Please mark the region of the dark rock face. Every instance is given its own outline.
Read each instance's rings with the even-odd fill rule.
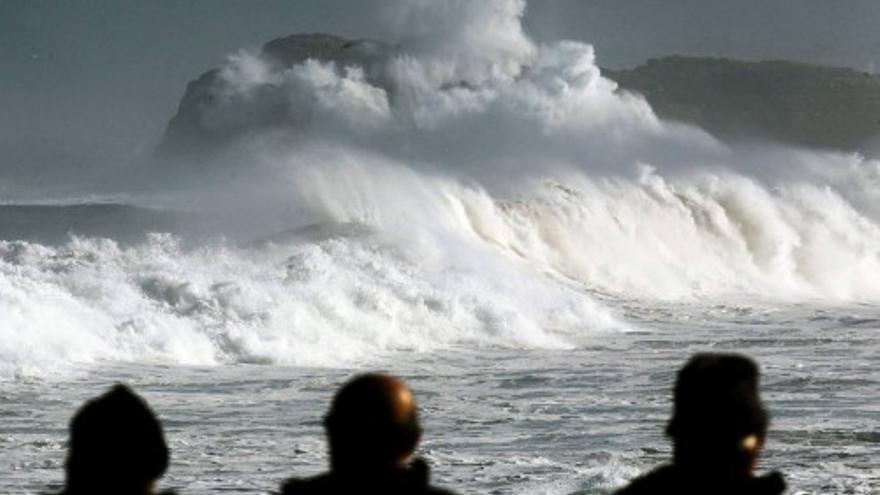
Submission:
[[[698,58],[673,56],[654,60],[630,71],[603,71],[604,75],[618,82],[622,90],[642,93],[660,117],[696,124],[723,139],[736,140],[756,138],[809,147],[849,150],[864,150],[880,137],[880,76],[849,69],[824,67],[781,61],[759,62],[745,62],[713,58]]]
[[[239,128],[235,124],[215,125],[205,117],[218,98],[222,96],[225,88],[220,69],[213,69],[204,73],[197,79],[189,83],[179,105],[177,113],[169,122],[160,145],[160,153],[171,156],[194,152],[199,153],[216,149],[242,133],[255,130],[261,124],[270,127],[290,118],[290,109],[280,102],[273,111],[265,112],[260,123],[248,121],[247,128]],[[297,34],[268,42],[261,49],[260,58],[278,68],[286,68],[312,59],[326,62],[333,61],[340,67],[355,65],[363,68],[365,78],[372,84],[382,87],[386,86],[383,70],[384,64],[392,52],[392,47],[381,42],[369,40],[349,40],[329,34]]]
[[[374,61],[385,60],[391,51],[389,46],[381,42],[370,40],[349,40],[332,35],[319,33],[315,34],[298,34],[276,39],[267,43],[262,47],[261,55],[283,66],[290,66],[304,61],[310,58],[318,60],[332,60],[342,66],[356,64],[360,65],[367,61]]]

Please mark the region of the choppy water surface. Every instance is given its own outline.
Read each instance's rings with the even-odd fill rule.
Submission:
[[[61,481],[66,422],[77,405],[118,379],[133,384],[163,417],[174,461],[162,485],[187,493],[268,492],[286,475],[316,473],[326,464],[320,420],[335,387],[350,374],[366,369],[386,369],[404,376],[413,386],[420,402],[426,433],[421,452],[433,462],[436,481],[467,493],[604,493],[668,457],[669,447],[661,432],[669,411],[669,392],[676,368],[694,351],[740,351],[756,357],[762,364],[764,397],[774,417],[762,467],[786,472],[792,493],[876,493],[880,475],[875,463],[880,435],[880,379],[876,357],[880,344],[880,312],[868,306],[844,309],[725,307],[700,308],[680,306],[649,310],[635,306],[623,309],[646,330],[599,333],[575,350],[448,349],[427,353],[394,354],[353,368],[313,368],[249,365],[190,367],[111,363],[80,369],[73,378],[61,380],[22,380],[0,384],[3,420],[0,424],[0,477],[6,493],[35,492]]]

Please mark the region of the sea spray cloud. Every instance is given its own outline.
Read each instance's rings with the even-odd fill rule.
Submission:
[[[389,69],[402,91],[417,99],[437,91],[448,85],[466,85],[470,87],[494,86],[514,81],[533,60],[538,49],[521,28],[526,2],[519,0],[492,0],[481,2],[462,0],[437,0],[394,1],[388,11],[392,32],[396,34],[401,53],[390,61]]]
[[[334,61],[327,62],[311,59],[288,68],[280,68],[254,54],[241,52],[229,57],[229,63],[221,70],[221,84],[217,87],[218,104],[207,106],[203,115],[204,124],[210,128],[258,128],[264,126],[305,124],[307,120],[322,121],[328,126],[341,125],[349,129],[370,128],[381,124],[391,118],[387,92],[369,84],[365,79],[362,66],[338,67]]]
[[[364,57],[351,54],[358,51],[346,44],[321,56],[286,65],[265,54],[233,54],[209,90],[199,116],[203,127],[261,139],[261,146],[271,130],[280,140],[303,135],[368,148],[399,157],[417,155],[418,160],[442,164],[445,168],[475,168],[473,155],[483,155],[487,146],[495,150],[488,162],[505,163],[511,169],[539,168],[553,161],[585,167],[627,168],[645,147],[690,149],[689,155],[715,152],[715,141],[695,129],[661,123],[641,96],[618,92],[615,83],[601,76],[592,46],[571,40],[540,46],[526,36],[522,24],[525,2],[508,0],[478,1],[395,2],[388,8],[390,33],[395,43],[386,50],[364,50]],[[542,146],[541,154],[533,157],[535,146]]]

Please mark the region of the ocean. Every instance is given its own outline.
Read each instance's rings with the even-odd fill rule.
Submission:
[[[284,477],[317,473],[326,467],[321,418],[335,389],[349,376],[364,370],[383,370],[403,376],[416,391],[426,432],[420,452],[433,464],[435,481],[466,493],[605,493],[671,455],[664,433],[675,371],[693,352],[744,352],[762,364],[764,399],[774,419],[760,469],[784,471],[794,493],[875,493],[880,479],[876,467],[879,380],[876,364],[880,310],[871,303],[773,302],[758,298],[724,301],[658,301],[601,294],[542,273],[537,280],[515,280],[512,273],[493,282],[468,279],[469,273],[444,267],[447,287],[419,260],[408,259],[370,230],[349,225],[323,229],[313,226],[255,245],[234,248],[227,240],[183,246],[169,234],[146,234],[143,242],[117,242],[105,238],[75,238],[55,245],[19,240],[0,243],[4,324],[0,440],[4,493],[35,493],[62,482],[67,420],[81,403],[116,382],[129,383],[149,401],[164,422],[174,461],[162,484],[185,493],[269,493]],[[126,217],[120,224],[185,225],[153,210],[113,205],[1,207],[7,215],[75,217],[88,208],[87,217]],[[542,299],[549,287],[528,287],[529,283],[550,284],[560,304],[530,318],[504,295],[519,289],[502,286],[515,282]]]
[[[79,405],[118,381],[130,384],[149,401],[164,423],[173,461],[160,486],[194,494],[272,492],[286,476],[317,474],[327,463],[321,420],[335,389],[352,374],[377,369],[400,375],[413,387],[426,432],[419,453],[431,462],[435,483],[466,493],[602,494],[670,458],[665,429],[675,371],[695,352],[740,352],[755,358],[762,368],[762,394],[773,419],[759,471],[782,470],[793,494],[875,494],[880,486],[877,453],[880,442],[880,161],[853,152],[811,150],[767,143],[726,143],[693,126],[660,119],[644,98],[621,90],[596,67],[593,47],[580,41],[534,42],[523,29],[524,1],[451,1],[401,3],[398,44],[331,43],[321,36],[289,41],[320,48],[320,56],[283,63],[260,52],[242,51],[189,87],[169,132],[191,142],[186,155],[137,161],[109,195],[107,189],[2,198],[0,223],[0,493],[38,493],[62,484],[67,422]]]

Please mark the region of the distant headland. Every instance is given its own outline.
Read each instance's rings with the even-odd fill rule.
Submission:
[[[704,58],[671,56],[652,60],[632,70],[602,71],[606,76],[618,82],[621,89],[643,94],[660,117],[695,124],[725,140],[761,139],[814,148],[826,148],[850,151],[866,151],[880,139],[880,76],[851,69],[819,66],[783,61],[748,62],[719,58]]]

